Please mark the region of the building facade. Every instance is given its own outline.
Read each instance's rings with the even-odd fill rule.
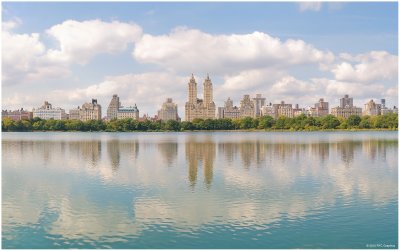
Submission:
[[[81,121],[96,120],[101,120],[101,104],[100,106],[97,102],[97,99],[92,99],[91,103],[87,103],[83,104],[81,109],[80,112],[80,119]]]
[[[319,103],[315,103],[316,116],[320,116],[319,117],[325,116],[329,114],[329,103],[324,101],[323,97],[322,99],[321,97],[318,102]]]
[[[249,117],[255,118],[255,109],[254,102],[251,100],[249,95],[244,95],[243,99],[240,102],[240,109],[239,107],[240,114],[240,118]]]
[[[126,107],[119,107],[117,114],[117,119],[122,119],[131,118],[137,120],[139,119],[139,111],[136,105],[136,103],[134,106]]]
[[[218,117],[219,119],[226,118],[235,119],[240,118],[240,112],[238,107],[237,106],[233,106],[233,102],[228,96],[228,98],[224,103],[224,107],[219,107],[218,110]]]
[[[264,105],[261,109],[261,115],[264,116],[270,116],[274,118],[278,117],[277,116],[276,112],[277,112],[275,108],[272,104],[273,103],[268,103],[270,104]]]
[[[194,78],[193,73],[188,83],[188,100],[185,105],[185,121],[192,122],[195,118],[206,119],[214,119],[216,110],[215,104],[213,100],[213,88],[211,80],[208,75],[203,84],[204,90],[203,99],[197,99],[197,84]]]
[[[381,114],[381,105],[379,104],[377,104],[371,99],[368,103],[364,104],[364,111],[361,113],[364,115],[375,116]]]
[[[33,118],[33,113],[28,111],[23,110],[23,108],[19,109],[21,110],[17,110],[11,111],[12,110],[6,111],[8,110],[2,110],[2,118],[9,118],[15,121],[24,120],[29,120]]]
[[[78,106],[77,108],[69,110],[69,120],[79,120],[83,121],[94,120],[101,120],[102,116],[101,110],[101,106],[97,103],[97,99],[92,99],[91,103],[84,103],[81,108]]]
[[[119,98],[117,94],[114,94],[111,100],[107,109],[107,120],[109,121],[115,119],[119,119],[132,118],[138,120],[139,118],[139,109],[138,109],[136,104],[133,106],[125,107],[121,106],[121,103]]]
[[[180,119],[178,115],[178,109],[176,104],[174,103],[173,102],[172,98],[167,98],[166,102],[163,103],[161,108],[158,112],[158,116],[157,114],[158,119],[164,121],[173,120],[180,121]]]
[[[43,103],[45,104],[40,107],[32,110],[33,114],[33,118],[37,117],[43,119],[47,120],[49,119],[60,120],[67,119],[67,115],[65,112],[65,110],[58,107],[57,108],[53,108],[51,104],[47,101],[46,101]]]
[[[262,107],[266,104],[265,103],[266,98],[263,98],[261,94],[256,94],[256,96],[257,97],[253,98],[254,108],[254,117],[261,117],[262,112],[261,111]]]
[[[114,94],[107,109],[107,120],[109,120],[116,119],[117,117],[118,110],[121,106],[121,104],[119,100],[119,98],[117,94]]]
[[[344,97],[340,99],[340,106],[332,108],[331,110],[331,114],[334,116],[339,117],[346,118],[346,119],[352,115],[355,115],[362,116],[362,109],[355,106],[353,106],[353,98],[350,98],[349,95],[345,95]]]
[[[279,116],[284,116],[289,118],[293,118],[294,116],[292,104],[287,104],[283,101],[282,100],[280,104],[274,104],[273,106],[275,107],[276,111],[276,113],[274,113],[278,116],[275,118],[281,117]]]

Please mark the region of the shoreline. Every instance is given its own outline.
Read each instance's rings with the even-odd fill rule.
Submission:
[[[176,132],[174,133],[189,132],[350,132],[373,131],[400,131],[397,129],[390,129],[386,128],[376,129],[378,128],[372,129],[358,129],[354,128],[352,129],[329,129],[307,130],[302,130],[280,129],[249,129],[227,130],[194,130],[172,131],[165,130],[159,131],[150,131],[152,130],[144,131],[78,131],[48,130],[44,130],[22,131],[2,131],[2,133],[15,132],[22,132],[26,133],[29,132],[55,132],[76,133],[102,133],[106,132],[109,133],[119,133],[123,132],[126,133],[140,133],[144,132],[153,133],[163,133],[165,132],[169,133]]]

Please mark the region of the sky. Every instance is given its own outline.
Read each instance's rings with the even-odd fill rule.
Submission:
[[[2,109],[31,109],[41,106],[45,100],[68,111],[94,98],[101,104],[104,117],[113,93],[118,95],[123,106],[137,105],[141,115],[146,114],[154,116],[168,97],[178,104],[179,117],[184,118],[184,106],[187,99],[187,84],[193,72],[198,86],[198,97],[202,98],[204,80],[208,73],[214,85],[214,100],[217,107],[223,106],[229,96],[238,107],[243,95],[248,94],[253,97],[260,92],[267,102],[276,103],[283,101],[304,107],[311,106],[321,98],[329,102],[330,108],[338,106],[340,98],[347,93],[354,98],[354,105],[361,107],[372,98],[377,102],[385,97],[387,106],[392,107],[398,103],[398,2],[174,2],[85,2],[2,2]]]

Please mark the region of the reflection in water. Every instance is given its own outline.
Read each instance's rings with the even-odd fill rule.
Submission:
[[[81,156],[83,161],[90,163],[89,167],[97,167],[99,160],[100,162],[101,156],[101,141],[75,141],[73,142],[68,142],[68,148],[72,155],[76,158],[81,159]],[[62,142],[62,144],[67,144],[64,142]]]
[[[172,166],[174,163],[177,157],[178,151],[178,143],[174,142],[162,142],[157,145],[158,147],[158,149],[163,156],[168,166]]]
[[[107,151],[110,159],[110,163],[113,171],[117,171],[119,167],[120,163],[120,145],[118,140],[111,140],[107,142]]]
[[[203,170],[204,174],[204,181],[208,188],[210,186],[213,178],[213,167],[216,154],[216,148],[215,143],[209,141],[203,142],[191,141],[187,141],[185,144],[186,158],[188,163],[189,169],[189,173],[188,177],[189,179],[189,183],[193,186],[196,184],[197,178],[198,167],[201,166]]]
[[[38,248],[51,247],[112,247],[117,248],[150,247],[149,243],[156,243],[154,247],[207,247],[208,242],[218,247],[253,247],[353,247],[362,248],[372,238],[387,243],[397,244],[397,158],[398,144],[397,133],[368,132],[357,134],[319,134],[310,140],[309,134],[293,134],[294,140],[282,140],[282,134],[238,133],[233,137],[225,137],[223,133],[197,134],[83,134],[88,136],[77,136],[73,133],[57,134],[45,134],[39,139],[32,139],[30,134],[3,134],[2,148],[3,184],[2,218],[4,247],[32,247],[30,243],[38,243]],[[307,240],[310,236],[297,233],[310,233],[314,239]],[[294,236],[289,242],[285,241],[286,236]]]

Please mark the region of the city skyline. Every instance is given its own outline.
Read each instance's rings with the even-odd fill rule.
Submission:
[[[362,107],[371,99],[386,99],[388,107],[397,106],[398,100],[397,67],[397,3],[299,3],[2,3],[3,11],[2,27],[3,55],[2,108],[11,110],[23,108],[29,110],[38,107],[45,100],[68,111],[94,98],[102,105],[102,114],[106,114],[107,105],[113,93],[118,93],[127,105],[137,104],[142,114],[155,115],[166,98],[172,98],[179,108],[179,117],[184,118],[184,108],[187,97],[186,88],[191,73],[201,85],[209,72],[214,86],[214,101],[219,108],[229,96],[237,106],[245,93],[252,97],[259,93],[267,98],[266,102],[278,103],[282,100],[303,107],[310,106],[322,97],[333,107],[338,105],[339,98],[350,93],[358,107]],[[40,18],[44,12],[49,13],[45,21]],[[91,13],[84,11],[90,4]]]

